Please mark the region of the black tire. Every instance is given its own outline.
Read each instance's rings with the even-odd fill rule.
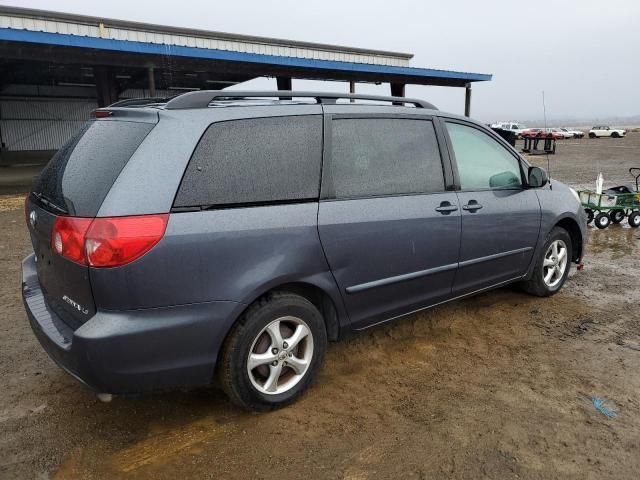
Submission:
[[[591,132],[588,134],[589,138],[593,139],[596,138],[596,134],[592,132]]]
[[[594,221],[597,228],[601,229],[605,229],[610,225],[611,221],[611,220],[608,214],[604,212],[599,212],[596,216]]]
[[[612,132],[611,137],[614,138],[620,138],[620,136],[618,132]]]
[[[640,227],[640,211],[634,211],[629,215],[627,220],[629,225],[633,228],[637,228]]]
[[[275,292],[264,297],[251,305],[238,321],[225,341],[219,360],[217,372],[220,385],[233,403],[246,410],[261,411],[268,411],[291,404],[313,383],[320,369],[326,349],[327,341],[325,324],[322,316],[315,306],[305,298],[289,292]],[[247,367],[250,351],[254,346],[267,333],[261,333],[269,324],[280,317],[295,317],[302,320],[311,332],[313,351],[308,367],[298,382],[283,393],[263,393],[256,388],[250,379]],[[286,376],[286,357],[285,355],[283,371]],[[270,366],[266,364],[263,366],[270,370]],[[271,348],[267,342],[266,350]]]
[[[615,224],[618,224],[622,222],[626,216],[624,211],[622,210],[613,210],[609,215],[611,222]]]
[[[530,279],[523,282],[521,285],[524,291],[532,295],[542,297],[547,297],[553,295],[559,291],[564,284],[569,273],[572,259],[572,245],[571,238],[567,231],[560,227],[554,227],[547,236],[546,240],[535,261],[533,273]],[[559,239],[566,244],[567,250],[567,262],[565,271],[559,283],[552,287],[548,286],[544,280],[544,265],[545,255],[552,243]]]
[[[585,208],[585,212],[587,216],[587,224],[590,224],[594,219],[594,213],[592,209],[587,208],[586,210]]]

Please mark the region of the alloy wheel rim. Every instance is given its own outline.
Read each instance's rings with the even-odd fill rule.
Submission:
[[[550,288],[555,288],[562,280],[564,276],[568,262],[568,250],[564,241],[560,240],[555,240],[549,246],[545,254],[543,264],[543,279],[546,285]]]
[[[269,395],[276,395],[284,393],[290,390],[303,379],[310,366],[313,355],[313,336],[309,327],[302,319],[294,316],[283,316],[274,320],[264,327],[254,340],[247,356],[247,370],[251,383],[259,392]]]

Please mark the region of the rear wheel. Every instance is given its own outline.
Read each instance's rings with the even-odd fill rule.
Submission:
[[[595,218],[595,224],[597,228],[601,229],[605,229],[609,226],[611,221],[609,216],[608,214],[604,212],[600,212]]]
[[[589,133],[589,138],[594,139],[592,138],[596,138],[596,134],[592,132]]]
[[[320,313],[313,304],[304,298],[288,292],[276,292],[258,301],[249,308],[233,329],[226,341],[221,355],[218,373],[220,384],[233,403],[248,410],[267,411],[287,405],[295,401],[313,382],[320,368],[326,348],[327,340],[324,322]]]
[[[629,215],[628,219],[628,223],[631,227],[636,228],[640,227],[640,211],[634,211]]]
[[[610,218],[612,223],[617,224],[621,223],[624,220],[625,216],[625,212],[622,210],[615,210],[610,213]]]
[[[542,297],[550,296],[558,292],[562,287],[568,275],[570,268],[570,263],[572,256],[572,244],[571,239],[567,231],[560,227],[555,227],[549,234],[535,264],[533,273],[531,278],[522,284],[523,289],[528,293]]]
[[[587,216],[587,224],[590,224],[594,219],[594,214],[593,210],[587,208],[586,210],[585,208],[585,212]]]

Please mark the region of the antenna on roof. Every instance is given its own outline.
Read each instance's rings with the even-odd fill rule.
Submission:
[[[545,100],[545,94],[543,90],[542,92],[542,99],[543,111],[544,127],[545,135],[546,135],[550,134],[547,128],[546,107]],[[552,188],[551,176],[550,167],[550,162],[549,153],[547,150],[546,154],[547,162],[547,170],[549,181],[549,186],[551,190]]]

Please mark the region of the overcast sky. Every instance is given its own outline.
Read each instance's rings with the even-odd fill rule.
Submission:
[[[472,116],[487,121],[503,119],[542,119],[541,91],[545,91],[547,114],[552,117],[570,117],[591,119],[640,115],[640,0],[540,0],[531,2],[478,0],[416,1],[398,0],[246,1],[182,0],[178,2],[107,0],[0,0],[0,4],[37,8],[176,26],[271,37],[413,53],[412,66],[437,68],[494,74],[493,81],[473,84]],[[444,110],[462,113],[465,91],[455,88],[407,86],[407,95],[427,99]],[[357,86],[359,92],[388,94],[388,85]],[[252,81],[251,88],[275,87],[275,81]],[[294,88],[309,89],[320,85],[294,81]],[[327,89],[348,89],[348,85],[326,85]]]

